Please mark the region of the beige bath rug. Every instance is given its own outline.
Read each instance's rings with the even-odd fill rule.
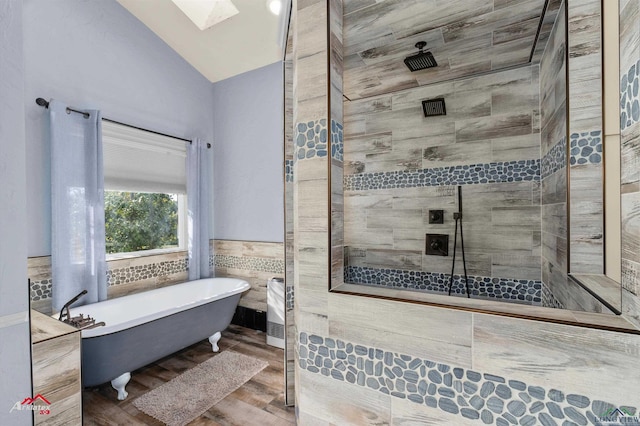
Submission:
[[[265,361],[231,351],[224,351],[157,388],[152,390],[133,401],[133,405],[145,413],[171,426],[185,425],[201,415],[218,402],[237,389],[269,364]]]

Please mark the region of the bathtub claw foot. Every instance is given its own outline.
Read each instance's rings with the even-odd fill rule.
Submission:
[[[212,346],[212,350],[213,352],[217,352],[219,351],[219,347],[217,344],[221,337],[221,333],[219,332],[217,332],[208,338],[209,341]]]
[[[128,372],[119,376],[111,381],[112,386],[118,393],[118,397],[117,395],[118,400],[123,400],[127,398],[128,394],[125,389],[125,387],[128,383],[132,375]]]

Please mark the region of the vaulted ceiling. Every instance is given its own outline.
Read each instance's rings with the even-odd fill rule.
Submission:
[[[351,100],[501,69],[536,61],[544,48],[561,0],[345,0],[343,37],[344,51],[344,95]],[[414,45],[421,40],[427,42],[426,50],[431,51],[438,63],[438,67],[412,72],[404,65],[403,59],[418,52]]]
[[[282,60],[283,56],[281,38],[280,18],[270,13],[265,0],[232,0],[239,13],[202,31],[170,0],[116,0],[154,32],[212,83]]]

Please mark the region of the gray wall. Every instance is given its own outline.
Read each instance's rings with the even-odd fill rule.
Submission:
[[[38,97],[56,98],[79,108],[97,108],[102,110],[103,116],[134,125],[187,138],[198,137],[213,141],[211,117],[212,106],[211,83],[200,74],[138,20],[115,1],[109,0],[80,1],[76,0],[24,0],[24,29],[26,128],[28,168],[27,191],[28,256],[50,255],[50,175],[46,112],[33,101]]]
[[[0,0],[0,26],[2,30],[0,41],[0,179],[0,233],[2,237],[0,246],[0,424],[23,425],[31,424],[31,412],[9,412],[15,403],[31,395],[30,350],[27,278],[26,273],[26,223],[24,213],[26,205],[24,115],[23,95],[24,87],[23,74],[24,70],[22,46],[22,2],[10,0]]]
[[[278,62],[222,81],[213,85],[214,179],[215,208],[214,219],[214,234],[216,239],[282,242],[284,233],[283,196],[284,189],[282,164],[283,160],[283,74],[282,63]]]

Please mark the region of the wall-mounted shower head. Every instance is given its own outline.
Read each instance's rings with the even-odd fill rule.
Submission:
[[[424,52],[423,50],[427,43],[423,41],[419,42],[414,46],[420,50],[417,54],[409,56],[404,59],[404,62],[411,72],[413,72],[429,68],[435,67],[438,65],[432,53],[428,51]]]

